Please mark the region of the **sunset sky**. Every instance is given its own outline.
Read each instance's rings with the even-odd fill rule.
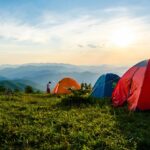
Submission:
[[[102,64],[121,65],[129,65],[137,63],[137,62],[150,57],[150,0],[76,0],[0,0],[0,64],[12,64],[35,63],[65,63],[81,65],[98,65]]]

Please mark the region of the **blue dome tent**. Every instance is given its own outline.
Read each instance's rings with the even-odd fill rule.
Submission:
[[[105,74],[99,77],[99,78],[95,84],[92,90],[91,96],[97,98],[111,97],[113,91],[116,85],[120,78],[118,75],[110,73],[106,74]]]

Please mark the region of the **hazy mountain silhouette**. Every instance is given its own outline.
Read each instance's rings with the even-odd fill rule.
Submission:
[[[7,80],[7,78],[2,76],[0,76],[0,81]]]
[[[45,90],[46,84],[48,81],[52,81],[52,87],[62,78],[67,76],[75,78],[78,82],[85,82],[94,84],[99,76],[104,73],[112,72],[120,75],[128,68],[126,67],[119,67],[107,65],[93,66],[83,66],[85,65],[79,66],[67,64],[58,64],[54,63],[52,64],[33,64],[17,65],[13,65],[11,68],[11,65],[4,66],[0,66],[0,79],[1,81],[1,77],[5,79],[6,78],[9,80],[22,80],[22,83],[26,84],[27,81],[33,82],[37,87],[37,89]]]
[[[32,86],[34,90],[38,90],[39,89],[35,88],[39,86],[33,82],[26,80],[1,80],[0,82],[0,86],[2,86],[6,88],[7,89],[16,90],[16,89],[20,91],[24,91],[25,87],[29,85],[30,86]]]

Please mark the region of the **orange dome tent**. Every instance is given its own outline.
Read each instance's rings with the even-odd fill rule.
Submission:
[[[64,78],[58,82],[55,87],[53,91],[54,94],[69,94],[72,92],[68,89],[70,88],[75,90],[79,90],[81,88],[78,82],[75,80],[71,78]]]

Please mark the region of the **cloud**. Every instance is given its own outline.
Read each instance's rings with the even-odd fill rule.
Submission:
[[[8,41],[6,43],[0,44],[1,51],[6,48],[13,51],[19,51],[20,54],[23,51],[37,54],[37,50],[39,55],[46,52],[51,55],[56,54],[54,58],[59,57],[56,55],[63,55],[64,56],[63,60],[66,59],[66,55],[72,59],[81,52],[84,57],[85,54],[88,56],[93,56],[94,60],[90,60],[95,63],[101,63],[97,61],[106,61],[103,56],[107,56],[104,54],[112,54],[109,57],[109,63],[117,63],[117,60],[119,58],[123,59],[127,54],[133,56],[134,50],[137,52],[137,50],[145,49],[144,53],[149,54],[146,50],[150,47],[149,44],[150,32],[148,18],[149,20],[149,16],[145,17],[129,15],[125,14],[121,15],[120,16],[121,12],[127,11],[129,14],[128,9],[116,8],[110,8],[99,11],[99,14],[97,11],[92,13],[82,13],[77,16],[79,17],[74,17],[71,15],[65,16],[62,14],[55,14],[51,12],[45,12],[44,15],[39,17],[38,22],[34,23],[28,22],[17,18],[11,19],[9,15],[6,19],[0,21],[0,38]],[[119,49],[111,43],[111,33],[115,31],[124,26],[128,26],[135,32],[137,37],[139,38],[138,41],[126,49]],[[27,43],[31,43],[31,47],[28,48],[23,46]],[[122,57],[117,56],[116,60],[116,53],[119,53]],[[15,43],[11,48],[11,42]],[[139,51],[139,55],[143,56]],[[87,60],[83,60],[84,64]],[[131,58],[129,55],[127,58]],[[76,59],[73,60],[76,62]],[[112,15],[112,11],[114,12]]]
[[[115,24],[115,23],[116,18],[112,23],[113,18],[108,20],[106,20],[106,19],[102,21],[102,16],[84,15],[79,16],[76,18],[68,17],[54,14],[50,12],[46,12],[48,13],[44,13],[43,17],[38,17],[41,19],[38,23],[34,24],[30,24],[27,22],[17,20],[17,18],[11,19],[10,20],[11,16],[5,17],[9,19],[5,20],[0,20],[0,36],[6,39],[10,39],[18,41],[28,41],[38,43],[49,43],[53,37],[58,37],[60,40],[60,38],[65,41],[65,40],[69,40],[70,43],[74,42],[74,39],[79,39],[76,41],[84,41],[84,43],[89,40],[90,42],[92,38],[97,41],[99,40],[102,35],[104,40],[105,36],[106,35],[102,34],[108,31],[112,24]],[[129,21],[131,20],[127,20],[125,21]]]
[[[53,39],[55,38],[62,39],[62,41],[67,42],[71,44],[78,42],[78,40],[80,44],[83,40],[83,44],[95,42],[98,43],[102,41],[103,41],[103,43],[107,40],[108,34],[113,27],[117,25],[121,24],[121,22],[125,23],[125,21],[130,22],[131,22],[132,18],[126,19],[120,17],[119,20],[116,16],[115,19],[112,15],[112,18],[107,20],[107,16],[102,16],[104,15],[97,16],[96,17],[94,13],[88,14],[88,13],[77,17],[75,18],[69,15],[64,17],[63,15],[53,13],[49,12],[45,12],[44,15],[39,17],[39,21],[36,23],[32,24],[22,20],[15,18],[10,20],[11,16],[7,16],[8,19],[2,20],[0,22],[0,37],[4,38],[5,39],[14,40],[19,42],[22,41],[27,41],[35,43],[45,44],[48,43],[52,43]],[[104,9],[103,12],[108,11],[106,12],[116,11],[116,9],[112,8],[108,8],[110,9]],[[117,11],[122,11],[123,8],[118,8]]]
[[[79,49],[80,48],[83,48],[84,46],[80,44],[78,44]]]
[[[110,13],[115,12],[113,13],[120,12],[128,12],[128,8],[126,7],[111,7],[104,9],[104,12]]]
[[[99,46],[92,44],[88,44],[87,46],[90,48],[97,48]]]
[[[35,28],[37,27],[26,25],[28,24],[23,24],[17,23],[17,21],[15,22],[0,22],[0,36],[6,39],[14,40],[19,41],[25,41],[38,42],[36,43],[41,42],[43,42],[47,40],[48,38],[41,29]]]
[[[111,19],[107,20],[108,19],[102,20],[99,18],[91,15],[79,16],[78,18],[74,18],[70,17],[69,19],[59,20],[59,18],[52,17],[52,15],[49,17],[54,19],[41,20],[39,24],[28,24],[25,22],[21,22],[17,20],[0,22],[0,37],[6,39],[12,40],[20,42],[25,41],[42,44],[50,44],[54,43],[55,39],[59,39],[59,41],[70,46],[74,45],[78,43],[84,43],[81,45],[88,45],[88,47],[93,48],[97,48],[99,44],[99,43],[103,43],[106,45],[110,44],[109,43],[109,38],[110,34],[113,30],[118,28],[122,26],[129,26],[135,28],[134,26],[136,26],[136,28],[140,27],[141,20],[137,18],[126,17],[112,17]],[[47,17],[45,18],[48,18],[48,14]],[[86,43],[91,43],[89,44]]]
[[[99,48],[104,48],[106,46],[103,44],[99,45],[91,44],[84,45],[80,44],[76,45],[80,48],[87,48],[85,49],[90,48],[94,49]]]

